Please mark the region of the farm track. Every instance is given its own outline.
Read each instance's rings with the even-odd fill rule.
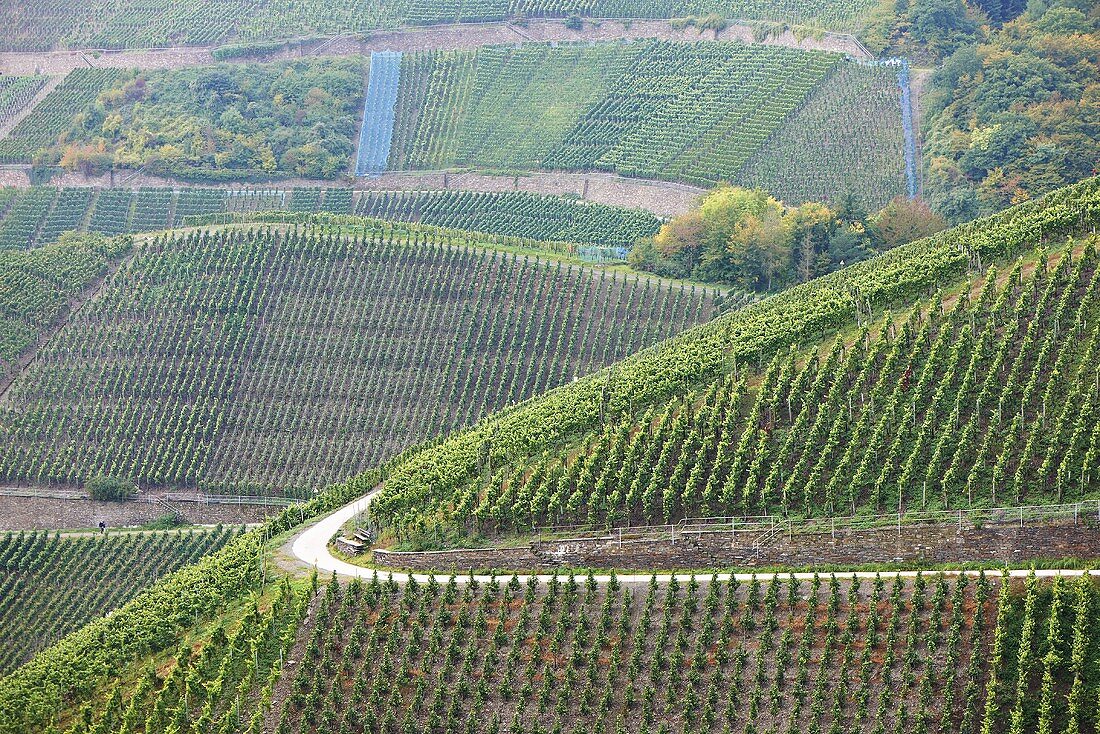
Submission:
[[[282,565],[289,570],[300,569],[302,565],[315,568],[321,573],[370,579],[376,574],[390,576],[391,571],[380,572],[373,568],[351,564],[334,557],[328,547],[329,540],[351,519],[367,510],[373,498],[382,490],[377,487],[366,495],[312,523],[289,540],[282,548],[282,554],[291,556],[282,560]],[[686,573],[634,574],[617,575],[618,582],[629,585],[640,586],[648,584],[654,576],[660,583],[675,578],[685,580],[694,574]],[[1100,576],[1100,570],[1035,569],[1035,575],[1041,577],[1060,576],[1075,577],[1085,574]],[[427,583],[432,574],[392,571],[392,579],[400,584],[412,579],[419,583]],[[741,581],[751,581],[754,573],[720,573],[712,575],[720,582],[734,577]],[[458,583],[465,584],[471,577],[479,583],[488,583],[493,579],[489,574],[457,577]],[[872,580],[882,572],[875,571],[859,571],[842,575]],[[919,573],[929,573],[929,569],[914,569],[896,572],[899,577],[914,577]],[[975,570],[944,571],[947,576],[964,575],[976,576],[982,572]],[[1019,578],[1028,576],[1032,569],[1011,569],[1010,576]],[[815,574],[811,572],[793,573],[794,578],[801,580],[812,580]],[[595,582],[603,584],[612,580],[610,575],[594,575]],[[548,583],[553,576],[546,574],[534,576],[542,583]],[[531,575],[518,575],[520,582],[525,583]]]
[[[576,196],[595,203],[647,210],[661,217],[675,216],[690,210],[706,189],[676,182],[627,177],[611,173],[543,171],[526,172],[520,176],[477,172],[439,170],[425,171],[388,172],[373,178],[361,177],[350,185],[328,180],[288,179],[250,188],[276,187],[283,189],[329,187],[361,190],[426,191],[458,190],[488,192],[521,191],[545,195]],[[92,186],[98,188],[114,188],[157,187],[238,189],[251,187],[238,183],[197,187],[187,182],[138,174],[121,186],[116,179],[113,185],[108,174],[90,179],[76,172],[61,174],[52,184],[63,187]],[[29,165],[0,166],[0,185],[24,188],[31,186]]]

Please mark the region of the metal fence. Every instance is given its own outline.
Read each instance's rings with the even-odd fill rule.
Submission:
[[[955,526],[961,531],[971,531],[985,526],[1030,525],[1053,522],[1065,523],[1100,522],[1100,499],[1093,501],[1068,504],[927,511],[833,517],[790,518],[779,516],[727,516],[684,518],[677,523],[627,527],[597,528],[581,525],[565,525],[536,528],[537,543],[562,543],[586,541],[603,541],[620,545],[665,541],[674,543],[693,537],[718,534],[730,536],[735,542],[740,537],[756,549],[782,535],[829,534],[860,532],[878,532],[925,526]]]

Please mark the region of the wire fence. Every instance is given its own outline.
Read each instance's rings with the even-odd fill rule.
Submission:
[[[682,519],[677,523],[655,525],[594,528],[581,525],[548,526],[536,529],[536,543],[603,542],[620,544],[666,542],[676,543],[706,535],[728,535],[732,542],[760,547],[782,536],[837,534],[860,532],[879,532],[927,526],[955,526],[961,532],[975,531],[987,526],[1032,525],[1047,523],[1100,523],[1100,499],[1092,501],[1067,504],[908,512],[868,515],[810,518],[788,518],[777,516],[720,516]]]

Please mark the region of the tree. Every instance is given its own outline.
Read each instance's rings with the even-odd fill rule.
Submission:
[[[966,8],[961,0],[914,0],[909,7],[910,33],[913,39],[924,45],[928,51],[938,57],[949,54],[962,45],[976,38],[977,24],[967,16]]]
[[[789,235],[794,244],[792,254],[795,273],[798,282],[807,282],[818,274],[818,255],[827,249],[830,236],[836,227],[837,215],[824,204],[808,202],[791,211],[786,217],[790,231]]]
[[[873,216],[870,221],[874,235],[882,249],[889,249],[933,234],[946,228],[948,224],[944,218],[933,211],[927,203],[919,199],[912,200],[899,196],[890,201],[887,205]]]
[[[781,267],[790,260],[790,232],[781,206],[772,199],[772,205],[759,214],[749,214],[737,223],[729,242],[730,264],[738,271],[738,283],[746,288],[761,291],[772,290]]]

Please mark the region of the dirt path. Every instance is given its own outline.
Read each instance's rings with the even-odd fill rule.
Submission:
[[[251,185],[229,183],[206,187],[229,189],[353,188],[360,190],[464,190],[494,192],[523,191],[540,194],[574,196],[597,203],[647,210],[661,217],[675,216],[693,208],[697,198],[706,193],[705,189],[675,182],[625,177],[610,173],[537,171],[518,175],[504,175],[464,171],[414,171],[410,172],[390,172],[374,178],[329,180],[289,179]],[[119,185],[118,176],[113,183],[109,175],[87,177],[77,172],[67,172],[53,179],[51,185],[66,187],[86,186],[107,188]],[[136,174],[126,179],[125,188],[149,187],[202,188],[186,182],[143,174]],[[29,165],[0,166],[0,185],[24,188],[31,186]]]
[[[603,21],[585,22],[581,30],[568,30],[562,20],[544,19],[518,25],[507,22],[445,25],[374,32],[361,39],[357,36],[338,37],[319,43],[297,45],[266,58],[272,59],[311,55],[333,56],[354,55],[384,50],[404,51],[469,49],[487,45],[526,43],[657,39],[687,41],[722,40],[844,53],[859,58],[868,58],[867,52],[852,35],[827,33],[819,37],[809,36],[800,40],[790,29],[758,41],[754,38],[755,26],[748,23],[732,23],[720,33],[689,28],[677,29],[668,20]],[[174,47],[170,48],[105,51],[0,52],[0,72],[11,74],[63,74],[80,67],[171,69],[210,64],[214,61],[211,47]],[[241,58],[232,62],[245,63],[258,60]]]

